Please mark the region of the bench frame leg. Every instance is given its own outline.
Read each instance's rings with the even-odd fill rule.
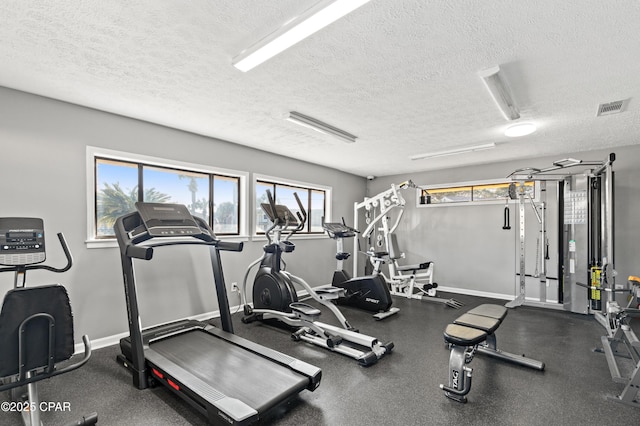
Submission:
[[[454,345],[451,345],[451,349],[449,363],[449,386],[439,385],[445,391],[445,395],[452,400],[463,403],[467,402],[466,395],[471,391],[471,385],[472,369],[466,366],[473,358],[474,348]]]
[[[477,347],[477,352],[498,359],[511,363],[541,371],[543,371],[545,367],[544,362],[525,357],[524,355],[519,355],[503,351],[497,348],[497,340],[495,334],[490,334],[485,341]]]

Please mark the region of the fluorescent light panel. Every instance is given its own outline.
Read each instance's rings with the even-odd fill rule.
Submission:
[[[507,85],[500,75],[500,66],[496,66],[482,71],[479,74],[495,102],[502,113],[507,120],[515,120],[520,118],[519,109],[515,103],[512,95]]]
[[[316,4],[299,16],[293,19],[276,31],[267,36],[232,59],[233,66],[244,72],[248,71],[267,60],[351,12],[370,0],[323,0]]]
[[[473,146],[461,147],[443,151],[439,151],[420,154],[415,155],[410,157],[411,160],[418,160],[432,158],[454,155],[473,152],[494,148],[496,143],[487,143]]]
[[[336,137],[346,142],[355,143],[357,139],[356,136],[330,125],[322,122],[313,118],[297,112],[292,111],[287,114],[286,120],[305,127],[312,129],[321,133]]]

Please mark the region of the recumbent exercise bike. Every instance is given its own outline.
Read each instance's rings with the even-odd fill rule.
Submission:
[[[56,273],[66,272],[72,265],[72,257],[62,233],[57,234],[67,261],[62,269],[41,264],[46,260],[43,220],[38,218],[15,218],[0,218],[0,266],[0,272],[14,272],[14,288],[5,295],[0,314],[0,391],[10,391],[12,405],[21,413],[24,424],[38,426],[42,424],[40,418],[42,404],[49,403],[39,401],[37,382],[81,367],[89,360],[91,353],[90,341],[86,335],[82,337],[84,345],[84,355],[81,360],[58,369],[56,364],[70,359],[74,352],[73,319],[68,294],[63,285],[55,284],[33,287],[25,287],[27,270],[41,269]],[[92,413],[71,424],[76,425],[91,425],[97,423],[97,413]]]

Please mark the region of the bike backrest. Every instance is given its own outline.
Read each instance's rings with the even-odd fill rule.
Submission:
[[[17,288],[9,291],[5,296],[0,315],[0,378],[18,374],[20,365],[19,329],[24,324],[23,349],[24,372],[45,367],[49,364],[49,335],[50,323],[46,318],[37,317],[27,322],[24,321],[34,314],[47,314],[53,317],[54,324],[53,334],[54,338],[52,355],[55,363],[67,360],[74,354],[74,343],[73,319],[67,291],[63,286],[57,284],[42,286]]]

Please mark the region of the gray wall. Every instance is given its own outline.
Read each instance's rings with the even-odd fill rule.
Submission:
[[[145,155],[246,171],[319,184],[333,187],[333,219],[352,221],[353,203],[362,200],[364,194],[373,195],[409,178],[423,185],[502,178],[515,169],[528,166],[545,167],[560,157],[502,163],[379,178],[370,182],[353,175],[228,143],[0,87],[0,171],[1,216],[31,216],[44,218],[49,245],[49,263],[61,265],[64,258],[56,246],[55,232],[64,231],[74,256],[75,264],[69,272],[56,275],[37,271],[28,273],[28,281],[34,284],[61,282],[68,287],[76,320],[76,338],[86,333],[94,340],[126,332],[126,315],[118,248],[86,249],[86,145]],[[511,208],[512,231],[501,230],[503,205],[427,208],[416,209],[414,191],[404,191],[407,209],[398,233],[401,248],[407,253],[407,263],[428,258],[436,262],[435,279],[443,287],[466,293],[511,297],[515,294],[516,248],[516,207]],[[207,253],[194,247],[188,250],[169,249],[156,252],[155,263],[136,262],[137,271],[142,278],[139,291],[144,326],[183,317],[215,311],[217,307],[211,284]],[[640,146],[615,149],[619,159],[614,163],[616,200],[616,268],[622,281],[630,274],[638,274],[636,248],[640,235],[640,226],[634,213],[640,210],[640,170],[637,166],[640,155]],[[333,240],[325,238],[296,241],[297,250],[288,256],[289,270],[316,285],[327,283],[335,266]],[[248,241],[243,253],[222,253],[228,287],[233,282],[241,282],[246,266],[261,255],[263,241]],[[604,160],[609,150],[585,153],[570,153],[566,155],[587,160]],[[10,273],[0,274],[0,292],[8,291],[14,281]],[[535,246],[535,238],[528,243],[528,273],[532,272]],[[550,216],[554,214],[555,195],[549,194]],[[533,213],[527,208],[527,222],[534,223]],[[239,302],[233,293],[229,299],[233,306]],[[550,228],[552,248],[555,230]],[[548,275],[557,276],[554,268]],[[351,260],[344,268],[350,270]]]
[[[88,334],[92,340],[112,336],[128,330],[118,248],[86,249],[86,145],[168,159],[245,171],[333,187],[333,217],[350,216],[353,201],[362,198],[367,185],[364,178],[221,141],[73,105],[0,87],[0,171],[1,216],[31,216],[44,218],[48,244],[48,263],[60,265],[65,261],[57,245],[56,233],[62,231],[66,236],[75,260],[74,267],[67,273],[57,274],[35,271],[28,274],[28,283],[37,284],[60,282],[68,288],[74,312],[77,342],[81,334]],[[206,250],[193,247],[188,250],[156,250],[154,262],[135,261],[136,271],[140,277],[139,296],[143,326],[217,310]],[[289,270],[309,280],[312,285],[320,285],[330,281],[335,264],[335,243],[326,237],[316,239],[296,241],[297,249],[287,257]],[[247,265],[262,254],[263,240],[246,242],[243,253],[222,253],[224,269],[228,288],[233,281],[240,283]],[[13,284],[13,274],[0,274],[0,293],[6,292]],[[239,300],[232,293],[230,303],[235,306]]]
[[[518,227],[517,205],[510,205],[512,230],[508,231],[502,230],[504,204],[495,205],[453,206],[422,208],[415,208],[415,191],[402,191],[407,203],[404,219],[397,230],[399,244],[407,256],[406,263],[415,263],[424,258],[435,261],[435,280],[441,286],[457,292],[488,295],[496,297],[514,297],[516,289]],[[639,273],[636,250],[640,239],[640,226],[636,213],[640,207],[640,169],[637,164],[640,159],[640,146],[630,146],[622,148],[581,153],[569,153],[563,156],[499,163],[378,178],[368,183],[367,194],[372,196],[389,188],[392,183],[400,183],[411,178],[417,185],[430,185],[504,178],[514,170],[524,167],[547,167],[557,160],[569,157],[585,160],[604,161],[612,150],[618,155],[613,167],[615,175],[615,268],[618,272],[617,283],[624,284],[628,275]],[[548,210],[550,246],[549,275],[557,278],[556,232],[557,204],[555,186],[551,182],[548,186]],[[537,224],[532,208],[526,207],[527,240],[526,251],[527,274],[533,273],[535,268],[535,257]],[[537,297],[538,280],[530,278],[527,282],[527,295]],[[551,282],[550,295],[556,295],[555,282]]]

